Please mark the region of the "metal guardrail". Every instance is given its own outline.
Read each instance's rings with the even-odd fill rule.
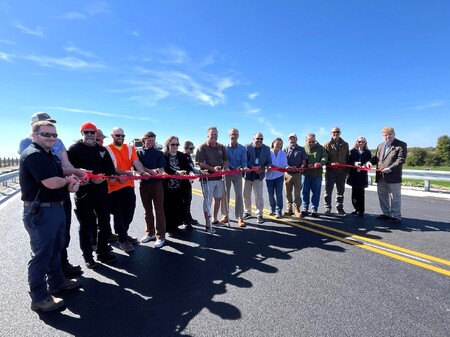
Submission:
[[[7,186],[8,181],[13,180],[11,181],[15,182],[19,175],[19,171],[17,170],[12,172],[1,174],[0,175],[0,183],[4,184],[3,185],[3,186]]]
[[[403,178],[420,180],[424,180],[424,191],[429,191],[431,186],[430,181],[441,181],[450,182],[450,171],[442,171],[420,170],[410,170],[404,169],[402,176]],[[373,183],[373,179],[375,176],[375,171],[369,171],[369,184],[372,185]]]
[[[424,180],[424,191],[429,191],[431,186],[430,181],[441,181],[450,182],[450,171],[441,171],[419,170],[403,170],[403,178],[411,179]],[[4,186],[6,186],[8,181],[12,179],[15,183],[20,171],[17,170],[9,173],[0,174],[0,183],[3,183]],[[368,176],[370,186],[373,185],[375,175],[375,171],[369,171]]]

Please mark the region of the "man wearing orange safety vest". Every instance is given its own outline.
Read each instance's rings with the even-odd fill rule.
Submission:
[[[126,252],[134,251],[133,243],[138,243],[138,239],[128,235],[129,226],[133,219],[136,202],[136,197],[134,189],[134,180],[121,178],[120,177],[116,180],[108,181],[108,190],[110,202],[110,211],[113,215],[115,232],[118,236],[119,248]],[[130,145],[124,144],[125,135],[123,129],[117,127],[112,129],[111,136],[113,142],[106,147],[113,161],[115,168],[116,175],[128,176],[134,174],[133,167],[142,175],[146,174],[143,166],[139,160],[134,146]]]

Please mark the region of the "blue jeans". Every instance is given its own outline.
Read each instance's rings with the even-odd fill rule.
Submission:
[[[309,210],[310,199],[312,206],[312,211],[317,211],[318,209],[320,198],[321,189],[322,181],[322,176],[318,177],[304,177],[303,187],[302,196],[303,194],[302,210]],[[309,195],[312,193],[312,196]]]
[[[269,196],[269,201],[271,212],[275,212],[277,214],[281,214],[281,213],[283,206],[283,184],[284,180],[283,176],[280,177],[275,179],[267,180],[266,178],[266,184]],[[276,199],[275,197],[276,194]]]
[[[32,301],[37,302],[42,300],[48,297],[47,284],[50,288],[58,286],[66,280],[62,270],[61,261],[61,253],[65,244],[65,223],[66,219],[63,206],[55,207],[40,207],[36,214],[29,213],[30,207],[25,207],[22,216],[25,228],[29,234],[31,250],[32,250],[31,259],[28,264],[28,281],[30,289],[30,294]]]

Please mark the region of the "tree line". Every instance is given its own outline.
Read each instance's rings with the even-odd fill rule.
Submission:
[[[419,166],[440,167],[447,166],[445,167],[450,167],[450,138],[447,134],[443,136],[439,136],[437,140],[436,147],[430,147],[424,148],[416,147],[408,148],[408,152],[406,160],[406,166],[415,167]]]

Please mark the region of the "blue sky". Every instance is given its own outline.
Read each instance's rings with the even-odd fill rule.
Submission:
[[[450,0],[388,0],[372,1],[350,0],[265,0],[233,0],[71,1],[48,1],[0,0],[0,129],[4,136],[0,156],[15,156],[19,141],[30,133],[30,115],[43,110],[57,120],[57,130],[67,147],[79,138],[79,126],[86,121],[92,121],[108,135],[115,125],[124,128],[128,141],[152,129],[157,135],[157,141],[161,143],[170,135],[178,135],[181,141],[191,139],[196,145],[205,140],[207,127],[213,125],[219,127],[219,142],[227,143],[228,128],[236,127],[241,131],[240,143],[249,143],[254,133],[261,131],[268,145],[276,136],[285,139],[290,132],[296,132],[302,145],[306,133],[315,132],[320,143],[328,141],[332,127],[339,126],[344,139],[352,145],[358,136],[365,135],[371,149],[383,140],[379,131],[386,125],[394,126],[398,138],[407,142],[409,146],[435,146],[437,137],[450,134]]]

